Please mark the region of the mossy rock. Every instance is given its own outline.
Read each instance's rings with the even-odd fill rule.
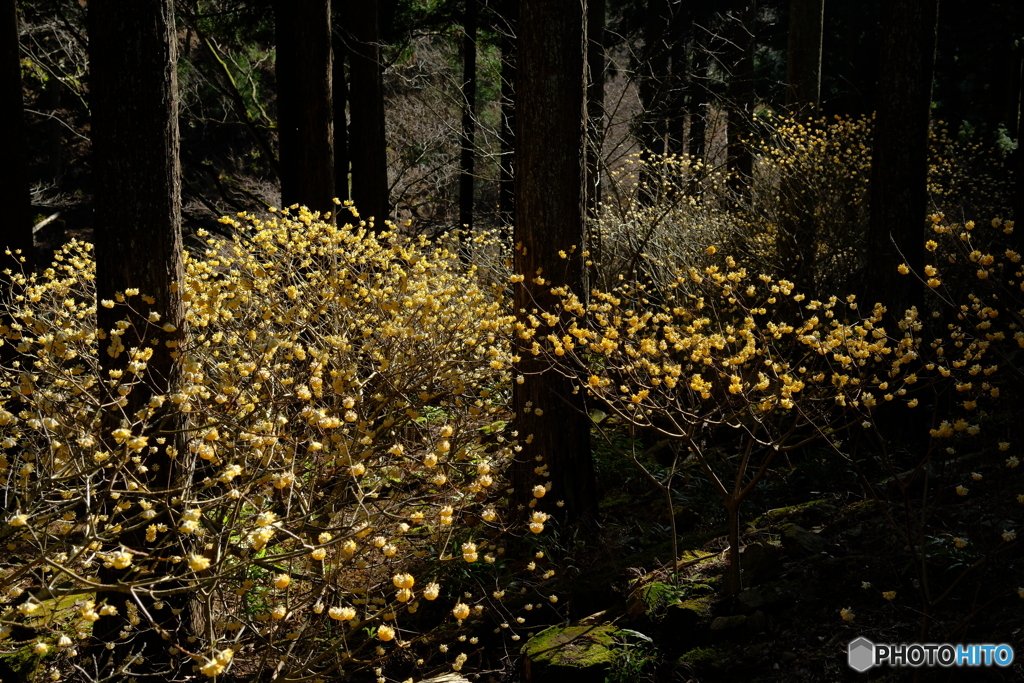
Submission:
[[[821,521],[835,512],[834,506],[824,499],[818,499],[802,503],[771,510],[765,514],[755,519],[751,525],[760,528],[773,526],[782,522],[803,521]]]
[[[819,535],[792,523],[788,523],[782,527],[781,541],[784,548],[791,556],[798,557],[816,556],[829,551],[831,546],[824,538]]]
[[[592,626],[550,627],[530,639],[522,648],[524,659],[524,680],[530,683],[601,683],[617,656],[616,647],[616,636],[619,632],[611,623]]]
[[[664,617],[659,625],[658,634],[658,639],[667,643],[670,647],[675,648],[703,637],[707,626],[712,617],[712,607],[714,596],[691,598],[675,602],[667,606]]]
[[[733,655],[728,649],[717,647],[699,647],[685,653],[676,660],[676,667],[696,675],[712,677],[723,674],[729,669],[733,659]]]

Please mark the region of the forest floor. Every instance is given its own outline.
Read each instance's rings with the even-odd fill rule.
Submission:
[[[672,550],[667,501],[640,474],[633,464],[598,449],[597,463],[601,496],[599,521],[586,541],[578,541],[562,580],[570,596],[570,624],[539,635],[525,647],[518,671],[506,672],[507,680],[614,683],[629,681],[731,682],[784,681],[1024,681],[1024,603],[1018,595],[1014,567],[1022,566],[1020,541],[996,542],[985,548],[955,546],[953,531],[967,526],[997,534],[1020,507],[1003,471],[981,472],[968,497],[935,495],[923,532],[929,568],[923,575],[905,539],[907,514],[902,490],[891,479],[861,485],[862,495],[826,493],[835,490],[855,491],[853,472],[823,455],[809,453],[780,465],[741,508],[741,539],[744,592],[734,598],[724,596],[728,541],[723,507],[695,467],[684,467],[673,500],[681,559],[675,572],[669,564]],[[875,668],[859,674],[847,665],[847,643],[863,636],[876,643],[1010,643],[1019,655],[1009,668]],[[608,658],[595,649],[597,665],[587,668],[586,656],[552,657],[551,634],[567,639],[609,625]],[[908,486],[907,497],[917,515],[924,480],[919,476]],[[955,490],[955,483],[934,472],[927,485]],[[925,595],[930,596],[926,633],[922,636]]]

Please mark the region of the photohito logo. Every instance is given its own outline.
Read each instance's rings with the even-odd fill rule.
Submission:
[[[955,666],[1009,666],[1014,661],[1014,649],[1006,644],[982,644],[956,645],[947,643],[939,644],[877,644],[861,636],[848,644],[848,665],[858,672],[864,672],[874,666],[909,667],[932,666],[950,667]]]

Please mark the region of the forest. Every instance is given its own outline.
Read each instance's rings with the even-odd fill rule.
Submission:
[[[1011,0],[296,0],[0,0],[0,201],[5,207],[0,275],[0,683],[143,681],[454,683],[1024,681],[1024,561],[1018,529],[1024,520],[1024,245],[1014,220],[1024,214],[1024,5]],[[924,663],[881,654],[918,643],[931,648]]]

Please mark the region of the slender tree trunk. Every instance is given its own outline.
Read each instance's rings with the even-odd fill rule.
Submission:
[[[383,85],[380,43],[378,0],[367,0],[348,4],[346,23],[352,97],[349,102],[350,116],[350,156],[352,171],[352,198],[361,216],[376,219],[375,230],[385,230],[384,222],[390,212],[387,167]]]
[[[791,114],[804,109],[815,111],[820,101],[822,47],[824,21],[824,0],[790,0],[790,17],[787,56],[787,81],[786,102]]]
[[[896,267],[905,262],[916,274],[923,275],[924,255],[923,239],[927,201],[927,168],[928,134],[936,40],[938,0],[893,0],[882,27],[880,73],[877,92],[878,110],[876,114],[870,189],[869,254],[871,265],[865,306],[881,300],[898,320],[905,309],[922,303],[923,291],[918,279],[899,275]]]
[[[135,388],[119,408],[118,395],[103,383],[101,398],[106,406],[102,417],[101,436],[105,449],[116,452],[123,448],[108,438],[113,428],[132,423],[153,395],[167,395],[178,383],[180,368],[176,351],[163,341],[178,343],[183,339],[185,324],[181,290],[183,284],[176,81],[176,51],[172,0],[91,0],[89,4],[90,95],[92,108],[92,163],[95,180],[94,216],[97,299],[115,299],[131,286],[153,299],[151,304],[132,296],[131,324],[119,338],[109,333],[126,313],[125,307],[98,307],[100,370],[104,377],[127,366],[130,348],[153,348],[141,386]],[[131,640],[118,637],[127,622],[127,599],[151,614],[174,641],[185,642],[189,594],[181,594],[164,599],[169,609],[153,610],[154,599],[148,594],[98,591],[95,602],[115,605],[119,615],[103,617],[93,625],[94,653],[116,667],[131,653],[142,657],[132,668],[135,673],[161,674],[169,680],[174,667],[167,644],[155,628],[137,627]],[[167,456],[169,447],[182,449],[180,413],[172,410],[152,416],[135,430],[148,428],[148,436],[167,435],[167,445],[146,456],[146,469],[133,472],[145,489],[161,496],[181,479],[180,461]],[[134,581],[134,568],[123,570],[104,568],[98,574],[103,584]],[[142,529],[121,534],[120,545],[147,555]],[[157,576],[179,573],[176,566],[157,560],[149,568]],[[149,322],[150,313],[160,315],[159,325]],[[104,641],[118,644],[112,651],[102,647]],[[171,519],[160,515],[152,521],[170,523]],[[167,323],[175,327],[169,334],[160,328]],[[162,588],[178,586],[172,580]]]
[[[532,313],[561,311],[550,287],[565,286],[582,297],[585,291],[583,253],[585,247],[582,205],[582,169],[584,126],[584,53],[582,4],[577,0],[522,0],[520,4],[517,94],[516,205],[514,269],[526,277],[515,289],[515,308],[520,322],[530,329]],[[531,492],[536,485],[550,482],[553,488],[540,504],[573,520],[596,513],[596,493],[590,447],[589,421],[582,390],[574,391],[573,383],[531,353],[532,339],[518,339],[515,371],[524,381],[513,385],[513,399],[519,443],[524,446],[513,467],[514,500],[523,504],[533,500]],[[538,457],[548,468],[549,480],[537,475]],[[548,507],[557,500],[565,501],[565,508]]]
[[[26,261],[26,271],[32,268],[34,260],[30,197],[28,178],[28,153],[26,128],[23,111],[23,94],[21,74],[18,21],[16,0],[3,0],[0,19],[3,23],[0,45],[0,103],[6,123],[0,129],[0,146],[4,151],[4,160],[0,167],[0,202],[9,213],[3,222],[0,250],[9,249],[13,252],[19,249]],[[14,266],[6,257],[1,257],[5,268]]]
[[[499,45],[501,52],[501,146],[499,192],[499,219],[502,226],[511,226],[514,216],[514,166],[516,119],[515,98],[516,62],[516,32],[518,12],[518,0],[504,0],[501,7],[503,23],[499,28]]]
[[[754,63],[755,37],[753,33],[756,14],[756,0],[733,0],[729,28],[729,92],[727,165],[730,175],[729,185],[741,200],[749,199],[750,185],[753,169],[753,159],[750,149],[754,103]]]
[[[604,99],[606,67],[606,57],[604,44],[606,15],[606,0],[588,0],[587,7],[587,101],[586,176],[586,199],[585,204],[588,218],[595,219],[598,215],[598,208],[601,198],[601,179],[602,145],[604,137]]]
[[[347,9],[347,4],[341,0],[333,0],[333,16],[335,20],[332,24],[332,52],[333,56],[332,83],[334,125],[335,196],[342,201],[350,199],[350,170],[348,124],[347,114],[348,102],[348,84],[346,79],[345,66],[347,47],[339,21]]]
[[[302,204],[315,211],[334,213],[335,173],[333,128],[331,23],[330,0],[307,0],[297,3],[286,0],[274,0],[277,45],[276,63],[282,206]]]
[[[464,31],[463,51],[464,55],[464,64],[462,91],[463,101],[462,123],[460,141],[459,226],[471,231],[473,226],[474,192],[475,129],[476,115],[476,73],[478,6],[478,0],[465,0]]]

